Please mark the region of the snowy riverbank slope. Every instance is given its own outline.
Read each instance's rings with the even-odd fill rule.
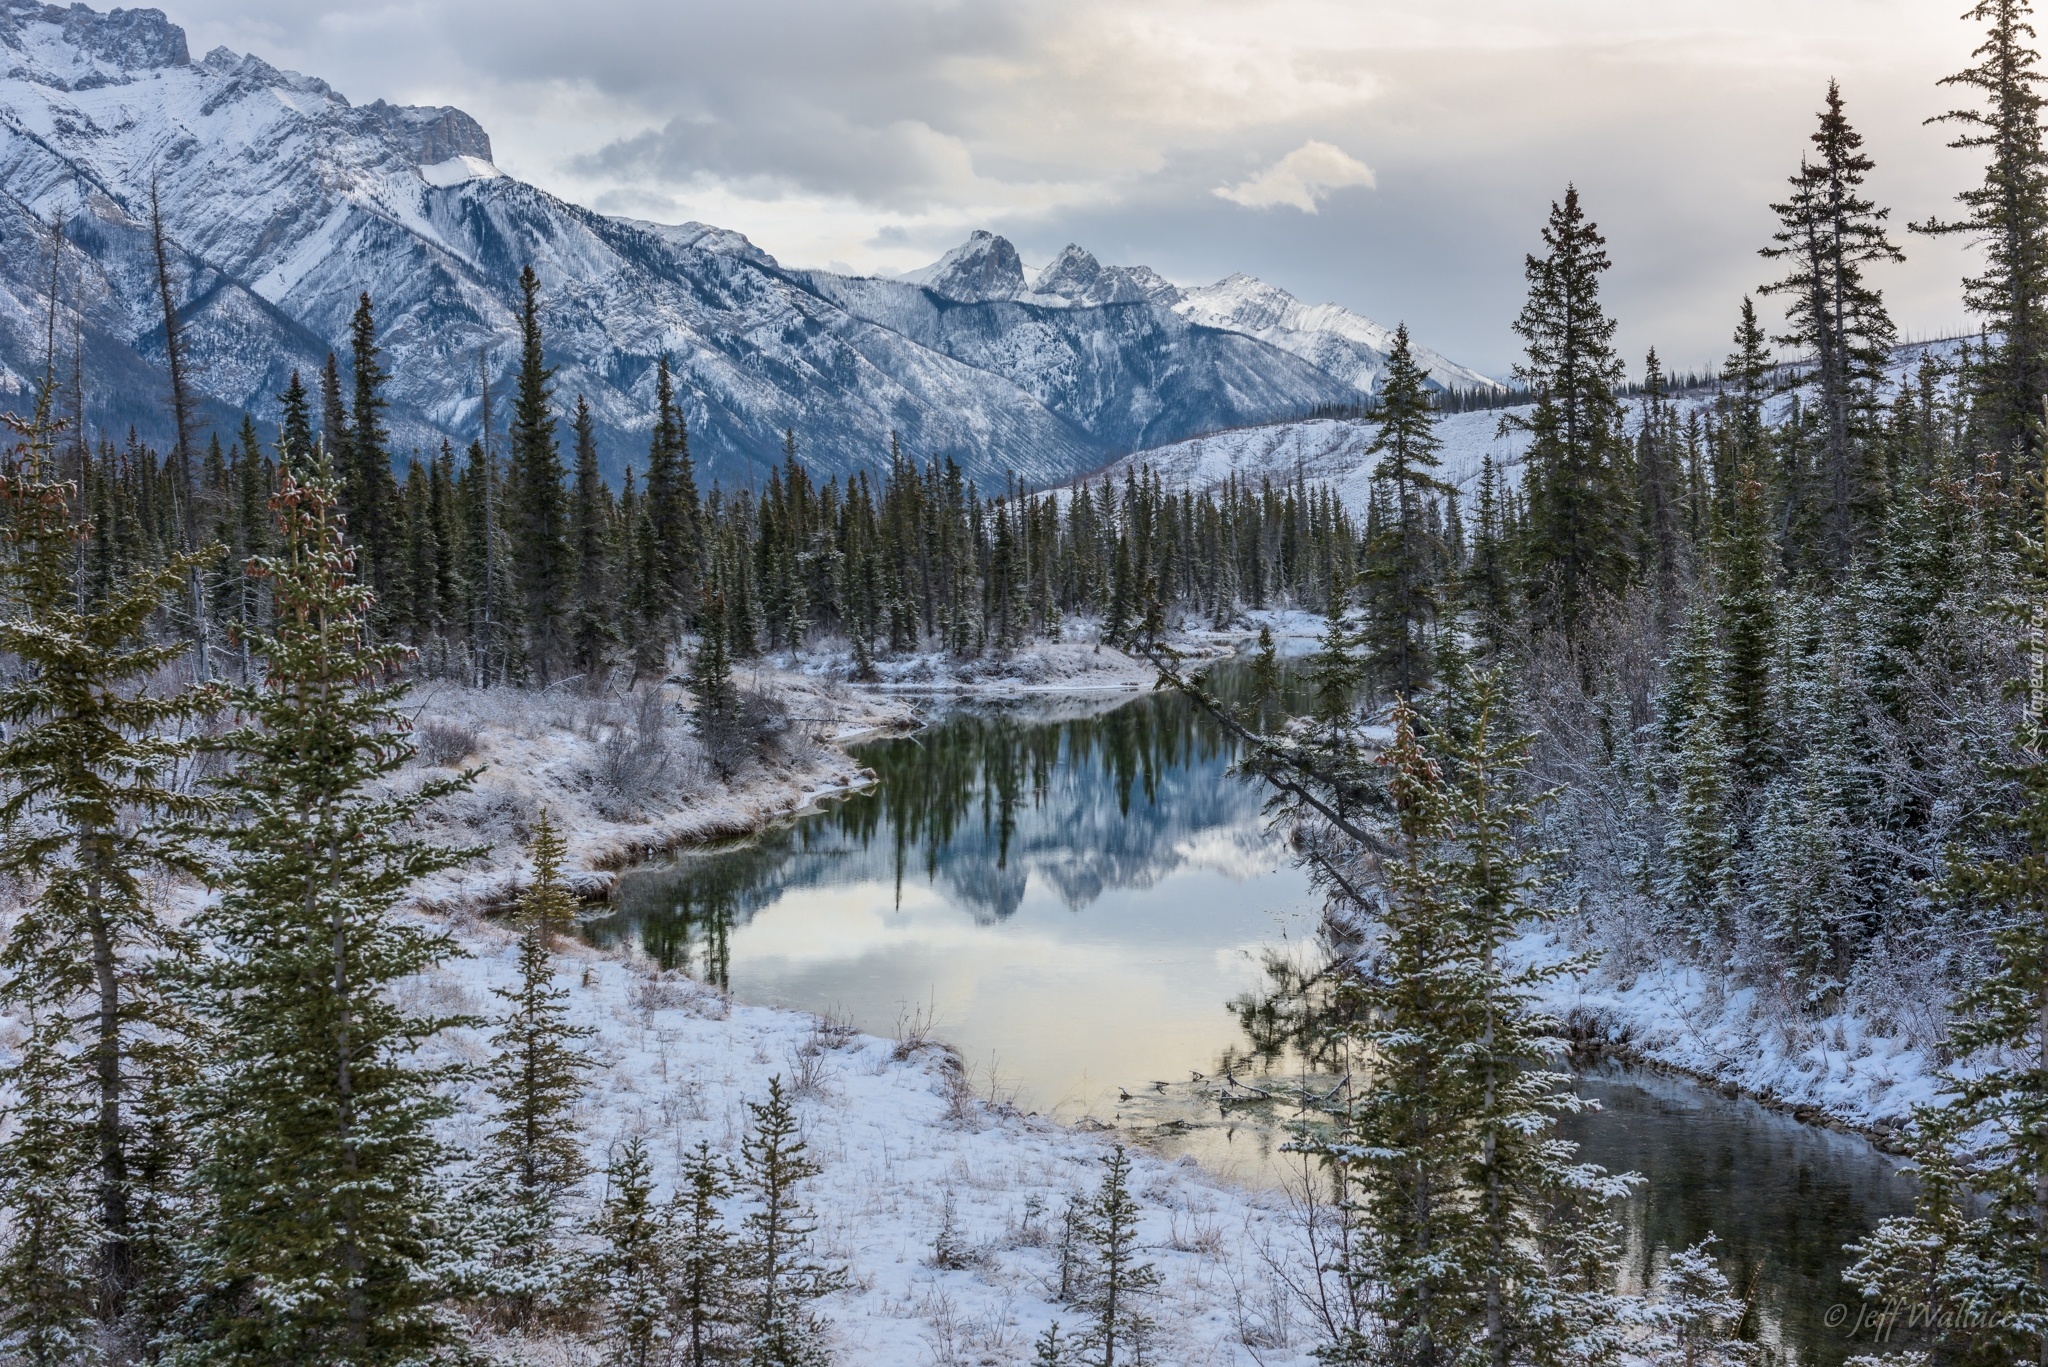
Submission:
[[[1911,1119],[1914,1108],[1937,1100],[1940,1061],[1929,1042],[1941,1038],[1945,1023],[1939,1011],[1923,1004],[1924,991],[1900,991],[1888,1015],[1842,1008],[1820,1017],[1781,1007],[1752,986],[1735,987],[1697,965],[1666,957],[1630,965],[1611,951],[1586,972],[1544,983],[1539,998],[1577,1040],[1682,1072],[1790,1110],[1802,1120],[1853,1127],[1890,1144]],[[1546,963],[1599,947],[1593,940],[1534,930],[1519,941],[1514,952],[1527,963]]]
[[[609,1145],[635,1134],[646,1139],[661,1188],[668,1189],[682,1154],[700,1139],[735,1154],[748,1119],[744,1103],[764,1099],[771,1075],[798,1086],[797,1112],[822,1175],[806,1185],[819,1226],[818,1251],[849,1271],[850,1287],[822,1303],[833,1330],[835,1363],[853,1367],[1022,1362],[1049,1322],[1079,1329],[1077,1312],[1056,1303],[1058,1222],[1069,1198],[1097,1187],[1111,1139],[1018,1114],[974,1095],[954,1055],[939,1045],[861,1037],[800,1013],[736,1005],[702,984],[578,946],[566,946],[557,972],[575,1020],[596,1032],[586,1046],[598,1064],[579,1110],[592,1162],[601,1168]],[[1295,1364],[1310,1361],[1306,1329],[1278,1279],[1273,1262],[1297,1276],[1310,1264],[1280,1196],[1227,1186],[1193,1166],[1133,1150],[1133,1190],[1143,1208],[1140,1244],[1163,1278],[1150,1312],[1160,1329],[1150,1361],[1174,1364]],[[473,955],[412,988],[437,1010],[494,1014],[500,1005],[488,989],[514,981],[516,948],[508,928],[459,915],[451,919],[459,942]],[[589,1349],[566,1340],[498,1345],[522,1362],[595,1362]],[[435,1052],[479,1062],[486,1056],[485,1032],[457,1030],[436,1041]],[[484,1137],[473,1120],[453,1138],[471,1147]]]
[[[592,698],[566,689],[537,692],[513,688],[469,689],[453,685],[424,685],[413,697],[418,773],[480,769],[471,790],[444,801],[431,815],[426,835],[447,844],[484,849],[479,861],[422,883],[417,896],[426,905],[505,901],[529,868],[524,848],[537,815],[545,806],[569,842],[571,884],[585,897],[602,897],[616,871],[682,845],[740,837],[830,795],[862,787],[871,777],[835,742],[915,724],[915,713],[901,701],[799,675],[765,672],[735,675],[740,684],[770,691],[787,714],[787,725],[763,760],[726,780],[719,777],[688,730],[687,695],[672,685]]]

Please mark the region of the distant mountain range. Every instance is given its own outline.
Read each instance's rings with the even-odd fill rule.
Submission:
[[[1183,290],[1144,266],[1106,266],[1074,245],[1029,280],[1011,243],[982,231],[926,269],[892,280],[787,269],[738,234],[702,224],[662,225],[600,215],[500,173],[486,131],[457,108],[354,105],[324,82],[219,48],[194,61],[182,30],[153,8],[111,11],[0,0],[0,389],[20,400],[44,371],[53,333],[64,372],[81,350],[91,424],[161,436],[164,344],[148,231],[152,186],[160,199],[203,416],[216,426],[269,416],[291,369],[311,374],[342,341],[359,292],[373,296],[392,378],[393,426],[401,450],[475,437],[481,350],[502,385],[512,358],[517,271],[530,262],[543,279],[550,360],[561,397],[587,396],[611,473],[643,455],[659,356],[675,365],[696,455],[715,477],[741,481],[779,454],[783,429],[796,428],[808,462],[829,473],[878,464],[894,431],[913,455],[954,457],[979,481],[1057,482],[1136,449],[1360,399],[1374,391],[1390,331],[1336,305],[1311,306],[1248,276]],[[1451,388],[1491,387],[1491,379],[1423,350],[1434,382]],[[63,219],[63,244],[53,265],[51,222]]]

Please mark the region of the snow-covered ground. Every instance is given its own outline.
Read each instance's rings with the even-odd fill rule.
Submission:
[[[581,1110],[594,1167],[621,1137],[643,1135],[664,1184],[684,1151],[702,1138],[730,1154],[772,1075],[797,1085],[806,1138],[825,1171],[809,1187],[820,1220],[820,1250],[850,1271],[850,1288],[826,1301],[838,1363],[882,1366],[1022,1361],[1051,1320],[1078,1329],[1076,1312],[1056,1303],[1055,1232],[1068,1199],[1094,1191],[1115,1135],[1059,1125],[976,1094],[957,1056],[906,1021],[901,1042],[865,1037],[803,1013],[734,1003],[710,987],[620,955],[566,943],[558,976],[597,1061]],[[509,691],[448,689],[422,695],[418,726],[424,740],[443,727],[475,734],[472,752],[449,765],[487,765],[472,792],[447,802],[431,835],[491,846],[483,860],[423,890],[422,901],[469,954],[407,989],[438,1011],[492,1017],[500,1005],[489,990],[513,981],[516,945],[511,929],[485,914],[526,871],[522,840],[542,804],[568,838],[568,867],[586,884],[655,848],[755,827],[864,781],[860,768],[833,743],[910,720],[903,698],[779,671],[762,678],[805,723],[785,758],[727,784],[710,782],[669,705],[655,712],[675,782],[626,798],[606,779],[605,745],[639,738],[646,723],[633,702]],[[1302,1364],[1312,1345],[1276,1269],[1298,1278],[1309,1265],[1283,1193],[1232,1186],[1194,1165],[1135,1150],[1133,1189],[1144,1206],[1143,1245],[1163,1276],[1153,1313],[1161,1333],[1152,1360],[1171,1364]],[[489,1030],[448,1031],[432,1052],[482,1062]],[[565,1340],[518,1346],[520,1361],[584,1362],[587,1348]],[[482,1096],[470,1097],[452,1139],[467,1148],[481,1142]],[[935,1264],[942,1229],[959,1254]]]
[[[1910,1119],[1915,1107],[1937,1100],[1940,1062],[1920,1040],[1938,1036],[1939,1022],[1876,1019],[1848,1008],[1821,1018],[1779,1009],[1751,987],[1733,988],[1698,966],[1662,958],[1644,967],[1624,970],[1618,962],[1596,963],[1588,973],[1552,980],[1540,991],[1540,1000],[1581,1041],[1684,1073],[1786,1108],[1805,1120],[1850,1126],[1890,1144]],[[1531,931],[1517,944],[1515,954],[1529,962],[1552,962],[1587,948],[1551,931]]]
[[[487,850],[480,862],[428,879],[418,891],[427,905],[506,900],[529,868],[523,848],[538,812],[545,807],[570,841],[570,874],[580,893],[601,897],[615,872],[679,846],[744,835],[832,795],[848,792],[873,780],[836,742],[915,724],[915,712],[898,700],[798,674],[738,671],[741,686],[766,688],[782,700],[790,725],[771,755],[731,783],[717,778],[688,729],[681,690],[671,687],[594,698],[566,690],[470,689],[452,685],[426,685],[413,695],[419,771],[481,769],[471,789],[442,803],[427,826],[430,838]]]
[[[1025,1116],[973,1092],[956,1056],[936,1043],[859,1036],[802,1013],[739,1005],[695,981],[578,946],[567,946],[557,974],[576,1020],[597,1032],[586,1046],[598,1063],[580,1110],[592,1162],[601,1167],[608,1147],[628,1135],[643,1135],[664,1190],[685,1150],[701,1139],[734,1154],[747,1123],[746,1102],[763,1100],[771,1075],[795,1085],[806,1141],[825,1171],[807,1186],[819,1224],[818,1250],[850,1272],[850,1286],[822,1305],[833,1327],[834,1361],[852,1367],[1026,1362],[1032,1341],[1056,1318],[1067,1331],[1082,1327],[1074,1309],[1057,1303],[1056,1233],[1068,1199],[1095,1192],[1113,1137]],[[1134,1150],[1132,1189],[1144,1208],[1140,1241],[1163,1281],[1149,1312],[1161,1327],[1150,1361],[1173,1364],[1306,1364],[1312,1344],[1274,1269],[1298,1276],[1308,1264],[1283,1195],[1229,1186],[1195,1166]],[[455,936],[473,955],[411,988],[436,1010],[492,1014],[499,1004],[488,989],[514,981],[515,937],[500,924],[458,914]],[[484,1032],[458,1031],[441,1036],[434,1051],[477,1062],[487,1056]],[[522,1361],[596,1361],[588,1349],[566,1342],[527,1346]],[[483,1130],[472,1121],[455,1139],[480,1144]],[[954,1252],[940,1259],[941,1231]]]
[[[849,1287],[824,1301],[836,1361],[856,1367],[1024,1362],[1031,1342],[1053,1319],[1078,1329],[1077,1312],[1057,1303],[1054,1240],[1067,1201],[1095,1190],[1115,1132],[1059,1125],[978,1093],[957,1055],[906,1020],[900,1041],[867,1037],[808,1014],[735,1003],[712,988],[624,955],[565,943],[557,972],[596,1065],[579,1109],[594,1167],[622,1137],[644,1136],[665,1189],[682,1152],[702,1138],[729,1154],[774,1075],[795,1087],[806,1138],[823,1171],[808,1190],[819,1219],[819,1251],[848,1270]],[[673,688],[596,700],[561,691],[426,689],[416,699],[423,750],[414,772],[484,764],[474,789],[443,804],[427,835],[488,848],[477,862],[421,888],[415,913],[448,928],[466,956],[403,986],[416,1005],[492,1018],[516,969],[513,931],[488,914],[525,875],[524,840],[543,805],[568,838],[568,868],[593,892],[610,872],[681,842],[741,834],[869,779],[836,742],[908,723],[914,714],[903,695],[848,687],[815,674],[780,672],[751,680],[779,691],[794,723],[781,755],[728,783],[715,780],[684,731]],[[1142,1247],[1163,1278],[1151,1312],[1161,1335],[1149,1360],[1173,1364],[1307,1364],[1314,1344],[1306,1313],[1286,1287],[1314,1274],[1288,1194],[1233,1185],[1181,1160],[1133,1149],[1133,1190],[1143,1206]],[[1549,1005],[1647,1057],[1867,1125],[1887,1123],[1929,1092],[1927,1061],[1849,1020],[1837,1031],[1771,1036],[1740,994],[1721,994],[1697,971],[1662,968],[1613,983],[1599,975],[1555,986]],[[588,1346],[564,1339],[499,1345],[523,1363],[594,1362]],[[489,1028],[450,1030],[428,1045],[432,1057],[484,1061]],[[451,1140],[470,1148],[483,1140],[482,1096],[473,1094],[452,1123]],[[1532,935],[1521,947],[1530,956],[1564,953],[1563,945]],[[19,1037],[0,1020],[0,1056]]]

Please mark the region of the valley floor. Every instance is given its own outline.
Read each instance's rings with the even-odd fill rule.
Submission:
[[[1094,1191],[1115,1136],[1057,1125],[976,1095],[956,1055],[935,1040],[871,1038],[802,1013],[740,1004],[676,972],[572,943],[562,946],[558,979],[599,1063],[581,1108],[593,1165],[622,1137],[644,1135],[664,1185],[684,1151],[701,1139],[736,1154],[749,1102],[763,1100],[771,1075],[796,1086],[807,1140],[825,1172],[810,1185],[824,1254],[850,1270],[851,1287],[825,1301],[838,1363],[886,1365],[1026,1361],[1031,1343],[1054,1319],[1077,1331],[1076,1312],[1057,1303],[1056,1233],[1068,1200]],[[626,701],[452,688],[425,694],[418,726],[430,755],[435,735],[458,733],[443,767],[485,765],[471,792],[445,803],[436,838],[491,847],[478,863],[423,890],[423,899],[468,955],[409,988],[436,1011],[493,1016],[516,968],[514,931],[489,915],[527,874],[521,842],[543,805],[569,837],[569,865],[588,894],[599,894],[613,871],[668,847],[742,833],[868,780],[836,743],[911,722],[912,705],[889,691],[848,689],[810,674],[764,671],[757,682],[775,689],[799,718],[784,754],[728,785],[704,770],[670,705],[649,721]],[[1280,1279],[1310,1267],[1282,1193],[1232,1187],[1194,1166],[1135,1150],[1133,1188],[1144,1209],[1142,1244],[1162,1275],[1154,1362],[1181,1364],[1289,1364],[1309,1361],[1310,1338]],[[645,725],[669,754],[662,777],[634,798],[620,793],[605,757],[642,741]],[[590,1349],[564,1337],[495,1345],[518,1362],[594,1362]],[[455,1030],[434,1041],[436,1054],[481,1062],[489,1030]],[[464,1148],[481,1142],[482,1126],[470,1119],[451,1137]]]
[[[705,986],[632,957],[564,944],[558,978],[599,1062],[581,1110],[593,1165],[623,1136],[644,1135],[665,1184],[684,1150],[701,1139],[735,1153],[747,1112],[776,1074],[797,1088],[805,1133],[825,1172],[811,1184],[823,1252],[850,1270],[850,1288],[826,1301],[838,1362],[879,1366],[1027,1361],[1031,1342],[1054,1319],[1079,1329],[1075,1311],[1058,1303],[1054,1239],[1067,1201],[1095,1189],[1115,1135],[1059,1126],[978,1095],[952,1051],[911,1031],[902,1041],[871,1038],[802,1013],[740,1004]],[[573,879],[584,896],[601,898],[617,871],[687,844],[738,837],[873,780],[841,743],[916,724],[918,686],[1000,695],[1029,689],[1148,686],[1151,672],[1109,649],[1080,640],[1013,658],[1006,669],[897,677],[881,688],[846,685],[829,659],[737,678],[781,695],[791,719],[779,751],[731,782],[717,777],[686,730],[674,687],[624,696],[425,686],[414,696],[421,752],[407,778],[481,766],[471,790],[443,803],[426,834],[486,851],[475,863],[420,887],[419,913],[449,927],[466,956],[405,987],[434,1011],[494,1016],[515,969],[514,933],[494,917],[530,872],[522,849],[542,808],[566,834]],[[1929,1061],[1861,1022],[1788,1034],[1741,994],[1719,992],[1698,971],[1665,965],[1622,977],[1600,970],[1552,985],[1550,1003],[1561,1015],[1648,1058],[1865,1126],[1892,1124],[1929,1091]],[[1133,1189],[1144,1209],[1142,1244],[1162,1275],[1155,1362],[1179,1364],[1307,1364],[1313,1346],[1306,1315],[1289,1290],[1314,1268],[1286,1193],[1232,1186],[1195,1166],[1135,1149]],[[594,1362],[587,1347],[566,1338],[496,1345],[517,1362]],[[432,1053],[482,1062],[489,1031],[460,1029],[436,1038]],[[449,1137],[465,1149],[482,1141],[480,1094]],[[1562,938],[1530,936],[1522,950],[1532,958],[1570,952]],[[20,1025],[0,1017],[0,1061],[19,1045]],[[1190,643],[1220,653],[1241,636],[1223,634]],[[1277,634],[1307,635],[1307,622],[1281,622]],[[199,894],[189,886],[166,894],[187,905]]]

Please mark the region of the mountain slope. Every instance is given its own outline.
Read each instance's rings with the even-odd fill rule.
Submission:
[[[1032,483],[1060,480],[1134,448],[1358,398],[1358,372],[1334,374],[1311,349],[1185,310],[1179,290],[1143,268],[1105,267],[1073,247],[1027,291],[1014,247],[983,233],[912,281],[874,281],[787,270],[737,234],[700,224],[669,226],[601,216],[497,172],[487,132],[457,108],[354,105],[324,82],[221,49],[192,60],[181,31],[156,10],[95,11],[0,0],[0,388],[22,395],[50,363],[53,332],[59,374],[84,369],[92,424],[161,432],[162,340],[148,232],[152,191],[161,205],[196,381],[216,427],[242,408],[267,418],[291,369],[310,372],[342,344],[359,294],[372,295],[392,380],[392,423],[401,451],[476,435],[481,352],[502,386],[514,352],[517,271],[530,262],[541,275],[551,363],[562,400],[581,392],[595,412],[605,464],[615,473],[644,450],[658,357],[672,359],[697,456],[727,481],[749,479],[795,427],[809,461],[829,473],[881,462],[893,431],[916,456],[950,456],[985,483],[1014,472]],[[64,220],[64,245],[52,270],[48,221]]]
[[[1336,304],[1307,305],[1285,291],[1243,274],[1234,274],[1213,285],[1180,292],[1172,307],[1189,321],[1250,335],[1299,357],[1365,393],[1374,393],[1393,346],[1394,331]],[[1499,388],[1499,383],[1410,340],[1415,358],[1438,387],[1449,390],[1487,390]]]

